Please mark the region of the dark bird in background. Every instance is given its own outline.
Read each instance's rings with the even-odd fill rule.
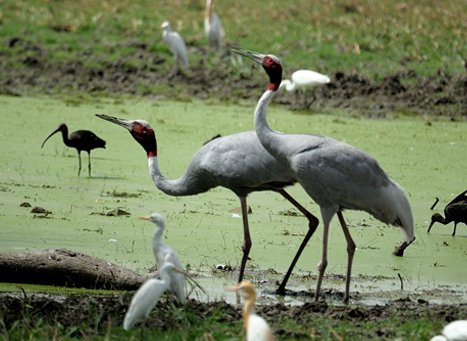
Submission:
[[[91,177],[91,161],[90,154],[91,150],[98,148],[105,148],[106,142],[97,136],[93,132],[86,130],[78,130],[71,133],[68,137],[68,127],[63,123],[58,126],[58,128],[51,133],[43,142],[41,148],[43,147],[46,142],[51,136],[60,131],[62,134],[64,144],[69,147],[76,148],[78,153],[79,163],[78,176],[80,175],[81,169],[81,151],[86,151],[88,154],[88,172]]]
[[[444,225],[454,222],[454,228],[452,236],[455,236],[457,224],[459,223],[463,223],[467,225],[467,190],[466,190],[457,196],[450,202],[446,205],[444,209],[444,213],[445,217],[438,213],[433,214],[431,218],[431,222],[427,232],[429,233],[434,223],[438,222]],[[436,205],[439,200],[437,197],[435,202],[430,209],[433,209]]]
[[[295,184],[295,180],[283,166],[262,147],[255,132],[249,131],[215,138],[201,147],[192,158],[183,176],[178,179],[167,179],[161,172],[158,161],[158,151],[155,133],[149,123],[143,120],[129,120],[99,114],[95,116],[116,124],[128,130],[136,141],[144,148],[147,154],[150,175],[158,189],[171,196],[185,196],[203,193],[218,186],[229,189],[235,193],[240,200],[242,212],[244,237],[243,252],[239,274],[239,282],[242,281],[246,264],[252,244],[249,230],[247,196],[253,192],[269,190],[278,192],[308,218],[309,228],[278,290],[281,294],[285,292],[285,286],[292,271],[304,248],[318,226],[318,219],[309,212],[285,191],[285,187]]]

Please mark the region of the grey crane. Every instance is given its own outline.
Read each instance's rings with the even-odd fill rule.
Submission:
[[[167,44],[174,58],[174,67],[170,74],[175,74],[179,69],[180,66],[186,69],[190,68],[189,67],[188,56],[186,45],[183,39],[179,33],[172,30],[171,24],[166,20],[161,26],[163,31],[162,35],[163,39]]]
[[[441,214],[437,213],[433,214],[431,218],[431,222],[427,231],[429,233],[434,223],[438,222],[444,225],[454,222],[454,228],[451,236],[455,236],[457,225],[459,223],[463,223],[467,225],[467,190],[466,190],[457,196],[446,205],[444,209],[444,213],[445,217],[443,218]],[[435,202],[430,209],[433,209],[439,200],[437,197]]]
[[[79,159],[78,176],[80,175],[81,169],[81,151],[86,151],[88,154],[88,173],[91,177],[91,159],[90,154],[93,149],[100,148],[105,148],[106,142],[100,138],[92,132],[88,130],[79,130],[75,131],[68,135],[68,128],[65,123],[61,123],[42,143],[41,148],[44,146],[48,139],[56,133],[61,131],[64,144],[69,147],[75,148],[77,150]]]
[[[217,52],[221,51],[223,42],[224,32],[219,16],[215,13],[213,9],[214,5],[214,0],[206,0],[206,7],[205,12],[204,23],[205,33],[208,40],[208,46],[213,46]]]
[[[280,59],[272,55],[266,55],[233,47],[234,52],[247,57],[262,65],[269,77],[267,88],[259,100],[254,113],[254,123],[256,132],[263,147],[287,168],[307,193],[320,207],[324,227],[322,256],[318,266],[318,278],[314,300],[318,300],[323,277],[327,264],[327,248],[330,223],[333,216],[337,214],[347,242],[348,258],[344,301],[348,303],[351,272],[355,245],[341,212],[345,209],[364,210],[383,222],[401,227],[406,235],[405,241],[398,247],[394,254],[402,256],[406,247],[414,240],[412,212],[408,201],[401,187],[387,176],[375,159],[364,152],[350,145],[325,136],[300,134],[284,134],[271,129],[266,119],[267,106],[280,86],[282,75],[282,67]]]
[[[266,151],[260,143],[254,131],[243,132],[214,139],[202,146],[192,158],[183,176],[178,179],[170,180],[163,175],[159,169],[157,143],[155,134],[149,123],[143,120],[128,120],[100,114],[95,116],[116,124],[127,129],[133,137],[145,150],[147,154],[150,174],[157,188],[169,195],[176,196],[186,196],[202,193],[218,186],[222,186],[234,192],[240,200],[242,213],[244,234],[243,255],[241,262],[239,276],[239,283],[243,278],[245,266],[252,244],[249,231],[247,197],[250,192],[269,190],[277,192],[294,205],[309,220],[309,228],[277,292],[284,294],[287,281],[302,251],[318,226],[319,220],[309,212],[286,192],[284,188],[295,183],[295,179],[291,175],[288,169],[280,163]]]

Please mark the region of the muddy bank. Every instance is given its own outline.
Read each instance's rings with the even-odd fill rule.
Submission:
[[[51,52],[44,46],[38,45],[27,38],[18,36],[3,41],[7,51],[1,53],[0,64],[0,94],[20,95],[37,94],[60,94],[74,91],[107,95],[124,94],[181,100],[215,98],[234,102],[239,99],[255,101],[264,87],[265,77],[260,70],[251,70],[251,63],[245,63],[239,67],[238,60],[227,54],[220,59],[212,58],[207,60],[203,58],[204,50],[196,46],[189,46],[190,52],[193,56],[191,71],[171,77],[168,75],[172,60],[150,50],[148,44],[136,39],[125,40],[107,47],[109,52],[129,49],[133,51],[115,60],[95,55],[92,46],[81,49],[72,60],[61,61],[50,59]],[[304,94],[286,93],[279,94],[275,101],[294,109],[324,110],[342,108],[356,115],[379,117],[391,116],[395,113],[405,115],[414,115],[444,116],[454,120],[465,120],[467,116],[467,74],[452,76],[439,71],[432,77],[421,77],[412,70],[402,68],[400,72],[375,80],[352,72],[337,70],[330,72],[331,83]],[[68,46],[57,46],[55,50],[66,50]],[[285,70],[285,76],[295,70]]]
[[[63,296],[39,294],[29,295],[22,293],[18,294],[0,294],[0,308],[5,314],[3,318],[5,329],[10,329],[14,323],[27,323],[29,318],[40,315],[43,323],[59,323],[64,327],[78,326],[84,323],[90,328],[95,329],[98,334],[104,333],[110,323],[114,326],[122,325],[123,317],[131,298],[131,293],[126,293],[122,295],[71,295]],[[257,312],[270,321],[280,321],[287,317],[299,324],[313,325],[314,320],[323,318],[331,325],[347,322],[358,324],[364,321],[374,321],[376,325],[388,319],[396,317],[399,321],[410,320],[416,320],[422,316],[445,323],[467,316],[467,305],[432,305],[423,300],[415,301],[405,299],[391,302],[383,306],[337,306],[329,305],[325,302],[309,303],[299,306],[289,306],[281,304],[262,306],[257,306]],[[224,324],[237,323],[241,318],[241,307],[228,304],[221,301],[209,303],[201,303],[190,299],[184,307],[185,314],[191,317],[193,323],[203,323],[203,319],[215,317],[219,322]],[[186,328],[185,321],[181,321],[174,313],[173,302],[168,301],[164,298],[153,311],[146,325],[149,328],[156,328],[162,330],[172,329],[176,330]],[[383,328],[377,328],[373,330],[363,330],[359,331],[361,337],[366,339],[377,338],[387,339],[395,336],[394,330]],[[274,328],[274,322],[272,322],[275,334],[282,337],[291,338],[299,338],[308,336],[282,327]]]

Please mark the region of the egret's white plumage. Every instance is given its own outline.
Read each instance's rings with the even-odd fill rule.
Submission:
[[[261,144],[278,160],[287,167],[307,193],[320,207],[324,227],[322,256],[318,268],[319,272],[315,296],[315,300],[319,298],[320,287],[327,264],[327,248],[330,223],[333,216],[337,214],[347,242],[348,262],[344,301],[348,302],[351,271],[355,246],[341,211],[347,209],[363,210],[385,223],[400,226],[407,237],[394,254],[402,256],[405,249],[414,239],[413,218],[409,203],[401,187],[387,176],[376,160],[364,152],[350,145],[325,136],[300,134],[282,134],[271,129],[266,119],[266,112],[269,103],[278,89],[282,78],[282,68],[280,60],[272,55],[265,55],[240,49],[233,49],[233,51],[250,58],[263,66],[270,78],[268,87],[258,102],[254,116],[255,129]]]
[[[162,269],[165,263],[171,263],[178,269],[183,269],[179,256],[174,249],[162,241],[165,225],[165,220],[161,214],[153,213],[149,216],[141,217],[141,219],[153,222],[156,226],[152,241],[152,247],[158,268],[158,269]],[[186,301],[185,278],[184,273],[173,271],[169,273],[171,280],[171,289],[176,295],[180,303],[184,304]]]
[[[443,328],[442,335],[438,335],[431,338],[430,341],[467,341],[467,320],[458,320],[452,322],[448,324]]]
[[[269,190],[278,192],[306,216],[309,222],[309,229],[293,260],[283,281],[278,290],[283,294],[288,279],[301,253],[318,225],[318,220],[287,193],[284,189],[287,185],[292,185],[295,181],[286,168],[266,151],[259,141],[255,131],[244,132],[216,138],[203,145],[192,158],[183,176],[178,179],[170,180],[161,173],[158,162],[158,154],[156,137],[154,131],[146,121],[140,120],[129,120],[98,114],[97,116],[127,129],[138,143],[145,149],[148,157],[148,165],[150,174],[157,188],[169,195],[176,196],[184,196],[202,193],[218,186],[227,188],[234,192],[240,200],[242,211],[244,239],[243,252],[239,274],[239,282],[242,280],[246,262],[252,245],[249,230],[247,197],[250,192]]]
[[[129,308],[125,315],[123,327],[126,331],[133,327],[136,322],[143,318],[147,318],[152,310],[158,302],[162,294],[170,288],[171,273],[178,270],[175,265],[169,262],[166,262],[160,271],[160,279],[151,278],[145,281],[136,292],[132,298]]]
[[[264,319],[258,315],[254,312],[256,297],[256,291],[251,282],[247,281],[243,281],[236,286],[229,289],[231,290],[244,292],[245,297],[245,301],[243,310],[242,314],[243,320],[243,325],[246,332],[246,341],[271,341],[275,340],[274,336],[270,327]]]
[[[170,23],[166,20],[161,26],[163,31],[162,36],[164,40],[167,44],[174,58],[175,63],[174,67],[175,72],[180,66],[186,69],[189,68],[188,54],[185,42],[179,33],[172,30]]]
[[[300,89],[309,88],[320,85],[326,84],[330,82],[330,78],[327,76],[317,72],[309,70],[298,70],[291,74],[291,80],[285,79],[280,83],[280,88],[286,87],[284,88],[290,92]]]
[[[205,33],[208,40],[209,45],[214,47],[218,53],[221,50],[223,42],[224,32],[219,16],[215,13],[213,9],[214,5],[214,0],[206,0],[206,8],[205,12],[204,23]]]

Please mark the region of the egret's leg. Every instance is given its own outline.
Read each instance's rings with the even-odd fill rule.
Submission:
[[[78,176],[80,176],[81,168],[81,151],[78,151],[79,166],[78,171]]]
[[[286,198],[290,202],[308,219],[309,223],[308,225],[309,229],[302,242],[282,282],[277,290],[276,289],[276,294],[285,295],[285,288],[289,278],[292,272],[306,245],[316,230],[318,226],[319,222],[318,218],[312,214],[301,205],[283,189],[277,191]]]
[[[341,211],[340,210],[337,214],[343,231],[347,242],[348,263],[347,264],[346,285],[345,290],[344,303],[348,303],[349,298],[349,294],[351,275],[352,266],[354,253],[355,253],[356,246],[351,236]]]
[[[241,196],[240,199],[242,214],[244,233],[244,243],[242,248],[243,252],[243,256],[241,262],[238,282],[241,282],[243,279],[244,272],[249,253],[252,245],[250,234],[249,230],[248,215],[247,201],[245,196]]]
[[[318,271],[318,276],[315,294],[315,298],[314,296],[315,301],[318,301],[321,286],[325,270],[327,266],[327,249],[329,233],[330,223],[330,219],[323,219],[323,226],[324,224],[323,233],[323,239],[322,256],[320,262],[319,262],[317,267]]]

